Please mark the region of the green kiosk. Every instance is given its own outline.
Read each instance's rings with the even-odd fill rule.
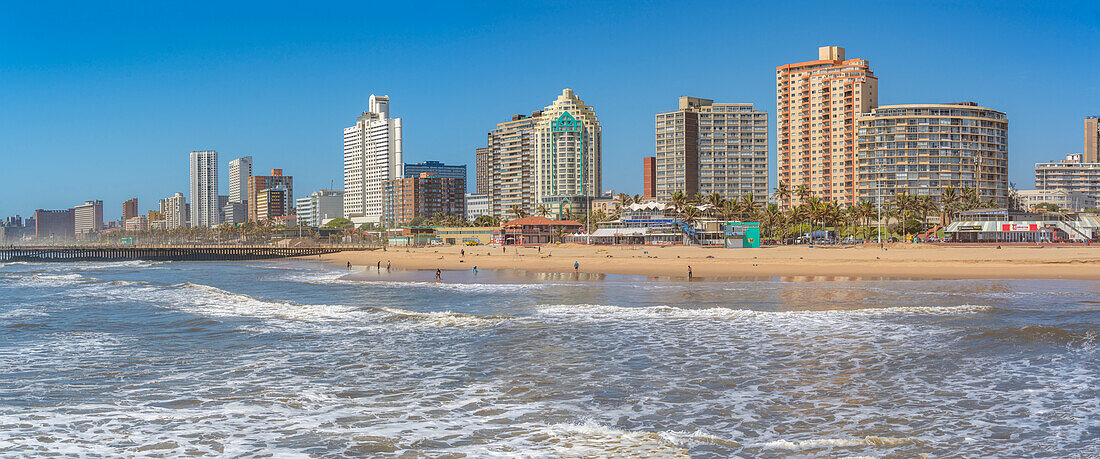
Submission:
[[[760,239],[760,230],[758,222],[725,222],[723,226],[724,247],[729,248],[759,248],[761,244]]]

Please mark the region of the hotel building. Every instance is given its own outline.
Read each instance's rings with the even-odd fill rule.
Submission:
[[[477,162],[478,192],[489,195],[490,214],[499,217],[513,217],[512,205],[530,212],[536,205],[588,200],[599,196],[602,183],[602,129],[592,107],[587,105],[569,89],[564,89],[561,95],[542,111],[533,112],[531,116],[515,115],[511,121],[498,124],[496,129],[488,133],[487,147],[477,149]],[[482,177],[486,185],[482,187]]]
[[[189,226],[189,207],[185,196],[181,193],[176,193],[172,196],[164,199],[160,201],[160,212],[164,215],[165,229],[170,230],[176,228]]]
[[[969,102],[961,103],[897,105],[882,106],[858,118],[857,194],[860,199],[876,202],[888,202],[894,194],[905,193],[916,196],[930,196],[937,200],[945,187],[952,187],[961,192],[963,188],[975,188],[983,202],[991,198],[1004,206],[1008,200],[1008,119],[1004,113]]]
[[[1053,189],[1046,190],[1018,190],[1017,195],[1021,203],[1025,208],[1030,209],[1040,204],[1044,203],[1057,205],[1061,209],[1072,211],[1082,211],[1097,208],[1097,200],[1096,196],[1076,191]]]
[[[344,217],[356,223],[379,222],[383,213],[384,183],[402,177],[402,153],[403,147],[401,119],[389,117],[389,97],[372,95],[369,99],[369,109],[358,117],[355,125],[344,129],[343,135],[344,155]]]
[[[429,218],[439,215],[465,219],[465,180],[435,177],[430,173],[423,173],[416,177],[407,177],[386,182],[384,192],[384,221],[389,225],[407,224],[417,217]]]
[[[277,185],[272,187],[263,189],[255,195],[256,221],[272,220],[289,215],[290,203],[290,192],[287,187],[281,185]]]
[[[191,210],[191,225],[199,227],[211,227],[220,224],[221,209],[218,205],[218,155],[216,151],[191,151],[190,156],[190,188]]]
[[[846,59],[844,47],[820,47],[818,60],[785,65],[776,67],[778,176],[779,183],[786,183],[793,191],[804,184],[817,197],[845,204],[853,204],[856,198],[855,158],[856,154],[856,116],[869,112],[878,105],[878,82],[869,66],[869,62],[863,59]],[[780,204],[787,206],[798,203],[798,196],[792,196],[789,201]]]
[[[245,156],[229,161],[229,203],[245,203],[248,198],[248,181],[253,175],[253,158],[250,156]],[[234,221],[230,220],[229,223],[243,223],[243,220],[239,221]]]
[[[403,167],[403,177],[418,177],[423,173],[429,173],[438,178],[450,178],[462,180],[465,185],[467,174],[466,165],[449,165],[436,161],[427,161],[419,163],[406,163]]]
[[[73,211],[74,231],[75,235],[81,238],[87,237],[91,234],[101,231],[104,227],[103,216],[103,201],[95,200],[97,201],[87,201],[81,205],[74,206]]]
[[[656,140],[655,173],[655,191],[657,199],[666,201],[677,191],[689,196],[717,193],[727,198],[734,198],[751,193],[760,202],[766,201],[768,190],[768,129],[767,114],[753,109],[753,104],[715,104],[713,100],[691,97],[680,97],[678,111],[656,114],[655,119]]]
[[[1089,162],[1084,160],[1085,154],[1068,154],[1064,160],[1055,162],[1037,163],[1034,167],[1036,190],[1059,190],[1076,191],[1100,198],[1100,162]]]
[[[73,216],[74,209],[56,210],[49,210],[37,209],[34,214],[35,236],[38,239],[59,239],[68,240],[72,239],[75,233],[74,214]]]
[[[283,175],[283,169],[271,169],[271,175],[267,176],[253,176],[249,178],[247,187],[248,193],[247,208],[248,206],[248,220],[253,221],[263,220],[259,216],[258,206],[255,201],[259,194],[265,190],[280,187],[284,188],[286,192],[285,200],[281,201],[284,207],[278,214],[278,216],[290,215],[293,202],[293,177]]]

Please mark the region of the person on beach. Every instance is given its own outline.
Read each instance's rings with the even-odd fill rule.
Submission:
[[[575,261],[574,265],[574,269],[576,272],[579,268],[579,262],[577,261]]]
[[[347,263],[347,269],[349,269],[350,270],[352,265],[351,264],[349,260]]]
[[[477,266],[473,266],[472,270],[475,275],[478,273],[478,270]]]
[[[376,270],[380,272],[381,267],[380,260],[377,262],[376,269]]]
[[[391,267],[391,263],[388,259],[387,264],[387,271],[389,271]]]
[[[441,270],[439,269],[437,269],[435,274],[435,278],[437,281],[441,280]]]
[[[692,269],[690,265],[688,265],[687,268],[687,275],[688,279],[692,279],[693,275]]]
[[[464,249],[463,249],[461,250],[460,251],[460,256],[464,257],[465,251],[464,253]]]

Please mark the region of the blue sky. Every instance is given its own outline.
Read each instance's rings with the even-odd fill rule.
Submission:
[[[1033,187],[1032,165],[1082,150],[1082,117],[1100,112],[1100,2],[644,2],[261,2],[119,2],[8,2],[0,19],[0,216],[32,213],[35,208],[66,208],[89,199],[103,199],[107,218],[119,218],[122,201],[136,195],[143,211],[154,207],[157,199],[188,189],[188,151],[199,149],[219,150],[223,171],[231,158],[252,154],[258,172],[277,167],[294,176],[298,196],[342,180],[341,129],[353,123],[371,93],[389,94],[392,114],[404,118],[406,161],[441,160],[473,166],[474,148],[484,145],[486,132],[515,113],[527,113],[547,105],[567,86],[595,108],[603,126],[604,187],[633,194],[641,191],[640,157],[653,154],[653,114],[674,109],[681,94],[756,105],[775,117],[774,67],[815,58],[817,46],[844,45],[848,56],[868,59],[880,81],[880,104],[971,100],[1007,113],[1010,119],[1010,176],[1021,189]],[[771,156],[775,155],[773,122]]]

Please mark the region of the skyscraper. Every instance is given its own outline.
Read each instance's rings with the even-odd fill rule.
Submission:
[[[364,112],[358,117],[355,125],[344,129],[344,216],[357,223],[377,223],[381,221],[383,210],[384,182],[402,177],[402,153],[403,147],[401,118],[389,118],[389,96],[377,96],[372,94],[369,99],[369,110]]]
[[[248,199],[247,190],[248,179],[253,176],[253,158],[250,156],[245,156],[229,161],[229,202],[244,202]]]
[[[296,210],[299,223],[306,226],[317,227],[323,225],[326,221],[343,216],[343,190],[318,190],[305,197],[296,199]]]
[[[642,196],[646,198],[656,198],[656,157],[643,157],[643,191]]]
[[[530,116],[514,115],[511,121],[500,123],[487,136],[487,147],[477,149],[477,192],[488,195],[490,215],[500,217],[514,217],[513,207],[529,212],[537,205],[579,201],[583,206],[588,199],[600,196],[602,183],[601,141],[602,129],[592,107],[586,105],[569,89],[564,89],[561,95],[542,111],[535,111]]]
[[[602,149],[602,129],[592,107],[587,105],[567,87],[555,101],[544,109],[534,129],[535,171],[535,199],[538,204],[582,197],[590,198],[600,196],[602,183],[601,153]]]
[[[404,164],[403,177],[418,177],[423,173],[429,173],[438,178],[450,178],[462,180],[465,186],[467,176],[466,165],[450,165],[437,161],[426,161],[419,163],[408,163]]]
[[[726,198],[736,198],[751,193],[758,202],[766,201],[768,190],[768,154],[767,113],[754,110],[753,104],[739,104],[715,103],[711,100],[692,97],[680,97],[678,111],[657,114],[655,118],[656,140],[655,185],[656,198],[667,201],[674,193],[679,192],[687,196],[717,193]]]
[[[123,204],[122,221],[124,222],[134,217],[138,216],[138,200],[136,197],[125,201]]]
[[[220,210],[218,204],[218,156],[216,151],[191,151],[190,156],[190,175],[191,225],[198,227],[211,227],[220,224]]]
[[[1085,118],[1084,123],[1084,145],[1085,151],[1082,159],[1084,163],[1100,163],[1100,117],[1093,116]]]
[[[165,228],[170,230],[176,228],[189,226],[188,211],[188,204],[185,196],[181,193],[176,193],[172,196],[161,200],[160,211],[164,216],[165,224]]]
[[[253,176],[249,178],[247,187],[248,193],[247,205],[248,211],[248,220],[253,221],[260,220],[258,210],[259,206],[256,200],[260,193],[266,190],[281,187],[283,192],[279,197],[278,203],[283,204],[283,209],[277,212],[267,212],[267,216],[282,216],[289,215],[294,202],[293,199],[293,176],[284,176],[282,169],[272,169],[270,176]],[[266,203],[269,207],[276,201],[270,200]]]
[[[777,104],[777,136],[779,183],[788,185],[792,191],[803,185],[815,196],[845,204],[855,203],[856,195],[855,157],[856,153],[856,116],[869,112],[878,105],[878,81],[869,67],[869,62],[862,59],[845,59],[844,47],[820,47],[818,60],[778,66],[776,70]],[[799,204],[800,199],[795,193],[781,205]]]

